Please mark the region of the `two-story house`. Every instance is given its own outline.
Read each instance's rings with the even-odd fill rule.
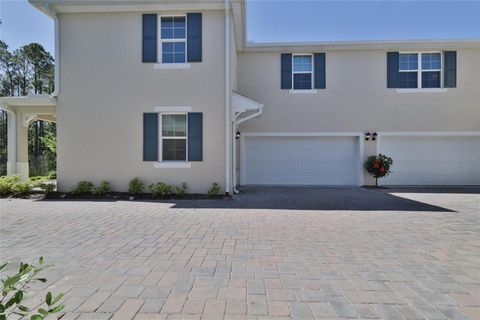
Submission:
[[[374,182],[363,170],[363,162],[370,154],[385,153],[394,159],[393,173],[382,182],[387,185],[480,185],[480,46],[478,40],[453,41],[375,41],[255,44],[246,42],[245,21],[245,0],[219,1],[188,0],[166,1],[29,0],[32,4],[55,20],[57,73],[55,95],[44,99],[54,105],[58,136],[58,185],[60,190],[68,190],[81,180],[110,181],[114,189],[125,192],[132,177],[139,177],[148,183],[161,181],[171,184],[187,183],[191,192],[205,192],[213,182],[219,182],[227,193],[233,193],[237,184],[292,185],[364,185]],[[3,101],[4,107],[17,115],[17,127],[22,127],[22,120],[41,118],[41,110],[27,118],[20,116],[23,101]],[[12,173],[24,163],[12,155],[9,160]]]

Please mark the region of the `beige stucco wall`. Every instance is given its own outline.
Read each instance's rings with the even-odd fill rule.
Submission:
[[[280,90],[280,53],[239,53],[238,72],[238,86],[240,92],[264,104],[262,117],[246,122],[242,127],[242,131],[319,131],[323,132],[382,131],[480,131],[480,49],[457,49],[457,88],[450,88],[444,93],[400,93],[395,89],[386,88],[386,51],[370,50],[326,51],[326,89],[319,89],[317,94],[292,94],[287,90]]]
[[[238,57],[238,91],[264,104],[263,113],[260,117],[244,123],[239,129],[243,132],[362,132],[399,131],[480,131],[480,49],[457,49],[457,88],[449,88],[444,92],[429,93],[425,92],[408,93],[386,88],[386,50],[366,50],[326,51],[326,89],[319,89],[316,94],[291,94],[289,90],[280,89],[280,52],[241,53]],[[364,152],[361,157],[365,160],[368,156],[378,152],[377,141],[364,141]],[[364,184],[373,184],[375,180],[365,173]]]
[[[203,62],[191,63],[191,69],[155,70],[151,64],[141,62],[141,35],[142,13],[64,14],[60,14],[60,43],[61,89],[57,105],[58,131],[58,177],[60,190],[68,190],[81,180],[89,180],[96,183],[108,179],[116,191],[126,191],[130,179],[137,176],[149,183],[161,181],[172,185],[187,182],[190,192],[206,192],[212,182],[218,182],[223,185],[225,180],[224,67],[224,11],[205,11],[203,15]],[[203,146],[204,162],[193,162],[190,169],[154,169],[154,162],[142,162],[142,148],[143,112],[153,112],[155,106],[191,106],[193,112],[204,112],[204,142]]]

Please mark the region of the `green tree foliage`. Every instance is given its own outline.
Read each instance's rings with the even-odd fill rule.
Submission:
[[[32,43],[11,51],[6,43],[0,40],[0,96],[22,96],[30,94],[51,94],[54,90],[54,61],[52,56],[39,43]],[[56,171],[56,124],[38,120],[34,122],[30,125],[28,130],[29,142],[29,151],[30,173],[33,175],[45,175],[52,171]],[[7,151],[7,114],[0,110],[0,176],[6,174]]]

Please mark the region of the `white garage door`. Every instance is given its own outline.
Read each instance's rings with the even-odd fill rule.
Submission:
[[[382,136],[380,139],[379,152],[383,153],[392,158],[394,163],[392,169],[392,174],[383,179],[381,183],[385,185],[480,185],[480,136]]]
[[[243,184],[283,185],[358,185],[359,172],[359,146],[358,137],[265,137],[245,136],[243,155]]]

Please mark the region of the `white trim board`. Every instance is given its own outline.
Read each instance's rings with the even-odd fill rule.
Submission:
[[[241,136],[268,136],[291,137],[296,137],[294,136],[302,137],[306,137],[311,136],[309,137],[324,136],[350,136],[361,137],[365,134],[362,132],[241,132]]]
[[[403,132],[401,131],[393,132],[386,131],[382,132],[377,132],[378,137],[383,136],[480,136],[480,131],[407,131]]]
[[[163,113],[166,112],[181,112],[179,113],[186,112],[190,112],[192,111],[192,107],[190,106],[155,106],[154,109],[155,112]]]

